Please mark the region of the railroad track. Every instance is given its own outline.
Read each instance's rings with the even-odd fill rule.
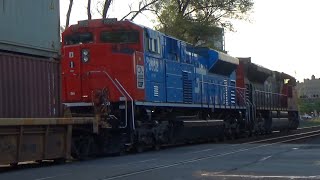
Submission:
[[[320,128],[319,130],[315,130],[308,132],[304,132],[293,134],[282,136],[270,138],[265,139],[256,141],[251,141],[243,144],[250,144],[267,143],[271,144],[275,143],[279,144],[280,143],[299,142],[298,141],[307,139],[315,137],[320,136]]]
[[[238,139],[228,140],[221,142],[215,144],[230,144],[235,149],[240,146],[246,144],[252,144],[256,146],[245,149],[239,149],[230,151],[225,153],[211,154],[210,155],[182,161],[170,164],[162,165],[141,171],[133,172],[124,175],[113,177],[109,177],[104,180],[113,179],[117,179],[118,178],[150,171],[160,169],[176,166],[208,159],[222,156],[229,155],[255,149],[282,143],[299,142],[311,138],[315,137],[320,136],[320,126],[313,126],[315,127],[302,128],[292,131],[284,133],[285,132],[277,132],[269,135],[265,135],[255,136],[245,139],[242,138]],[[35,168],[47,166],[52,166],[56,164],[48,161],[44,161],[43,163],[39,163],[31,162],[27,164],[23,164],[16,167],[3,166],[2,168],[0,165],[0,172],[5,172],[18,170]],[[192,153],[200,153],[205,151],[209,152],[214,150],[217,148],[207,149],[198,151]],[[173,147],[180,147],[189,146],[191,145],[178,145]],[[74,161],[70,161],[67,163],[71,163]]]
[[[320,126],[316,127],[308,128],[302,128],[298,130],[291,134],[268,138],[260,140],[250,141],[239,144],[234,144],[233,146],[234,148],[226,152],[220,153],[215,153],[203,156],[201,156],[180,161],[166,164],[161,164],[153,167],[121,174],[107,177],[98,180],[110,180],[126,178],[133,176],[139,175],[150,172],[174,167],[202,161],[236,154],[243,152],[271,146],[284,143],[290,143],[299,142],[303,140],[320,136]],[[245,144],[250,144],[255,146],[248,147],[240,148],[238,147]],[[214,148],[207,150],[199,151],[197,152],[200,153],[206,151],[214,151],[217,149]]]
[[[266,139],[270,139],[283,137],[295,137],[292,135],[297,135],[302,133],[306,133],[319,130],[320,132],[320,126],[311,126],[313,127],[298,128],[297,130],[293,130],[284,132],[280,132],[278,131],[271,134],[259,135],[255,135],[251,137],[248,137],[236,139],[227,140],[223,142],[219,142],[222,143],[241,144],[244,143],[257,142],[261,141],[262,142],[267,142]]]

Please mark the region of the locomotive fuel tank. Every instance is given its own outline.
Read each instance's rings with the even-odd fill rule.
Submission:
[[[286,111],[273,111],[271,112],[272,122],[271,129],[275,131],[278,130],[282,130],[289,129],[290,121],[289,123],[288,112]]]

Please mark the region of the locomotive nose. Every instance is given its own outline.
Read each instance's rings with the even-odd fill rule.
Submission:
[[[65,46],[63,50],[63,57],[61,62],[62,66],[62,77],[64,94],[63,95],[63,100],[66,102],[91,102],[92,100],[91,94],[87,90],[83,85],[86,80],[85,73],[87,69],[91,62],[91,52],[87,45],[83,44],[76,44],[78,45]]]
[[[71,102],[78,101],[82,97],[81,93],[79,89],[81,86],[81,80],[80,76],[81,68],[80,62],[81,56],[80,46],[76,45],[72,46],[68,46],[63,48],[63,53],[61,62],[62,66],[62,78],[63,98],[64,102]]]

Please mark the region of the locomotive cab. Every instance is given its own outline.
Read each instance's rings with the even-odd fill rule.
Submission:
[[[77,25],[72,25],[63,32],[62,37],[62,58],[61,62],[62,68],[62,97],[65,107],[65,115],[78,116],[96,116],[99,120],[95,126],[98,130],[100,138],[96,144],[100,145],[99,149],[104,151],[101,153],[120,152],[124,145],[131,142],[132,129],[135,129],[134,118],[134,100],[144,100],[145,96],[144,87],[144,67],[143,44],[143,28],[128,21],[117,21],[113,19],[79,21]],[[81,135],[88,133],[87,129],[80,129],[76,131]],[[86,136],[92,138],[92,134]]]
[[[138,82],[137,77],[137,68],[142,69],[138,67],[143,65],[143,56],[141,52],[143,51],[143,30],[142,28],[127,21],[115,21],[111,20],[100,20],[80,21],[77,25],[73,25],[64,32],[62,36],[62,66],[63,100],[67,106],[73,107],[86,106],[90,107],[94,104],[104,103],[101,99],[110,102],[118,102],[121,98],[130,99],[144,99],[143,91],[139,91],[136,87]],[[141,87],[144,85],[142,81],[139,81]]]

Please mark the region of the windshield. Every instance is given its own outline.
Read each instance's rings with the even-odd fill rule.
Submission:
[[[82,44],[93,42],[93,34],[91,33],[75,33],[71,35],[67,35],[65,38],[65,45]]]
[[[112,32],[106,32],[106,31],[101,33],[101,41],[107,43],[137,43],[139,40],[139,32],[135,31],[130,31]]]

